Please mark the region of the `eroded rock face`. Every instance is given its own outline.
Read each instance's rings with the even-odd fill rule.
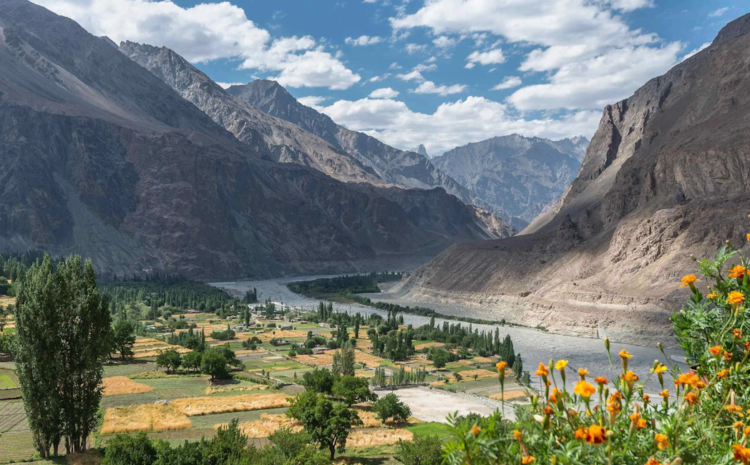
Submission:
[[[750,194],[747,183],[750,171],[750,15],[727,24],[711,46],[675,67],[663,76],[650,80],[630,98],[606,107],[598,130],[592,140],[576,180],[568,188],[560,203],[531,224],[520,236],[504,240],[452,247],[409,279],[403,293],[428,301],[431,292],[446,300],[459,295],[477,305],[477,312],[503,312],[513,321],[535,321],[542,305],[544,326],[562,332],[603,335],[617,335],[612,339],[650,344],[668,335],[671,328],[668,318],[687,296],[679,290],[679,278],[697,268],[690,256],[703,257],[711,254],[727,240],[745,245],[745,233],[749,230]],[[488,303],[481,311],[478,302]]]
[[[417,153],[395,149],[366,134],[349,130],[337,124],[329,117],[301,104],[281,86],[273,80],[255,80],[246,85],[235,85],[226,90],[233,95],[268,114],[287,121],[322,138],[340,149],[370,169],[385,181],[411,188],[429,189],[437,187],[441,187],[467,204],[473,204],[485,209],[493,208],[473,195],[464,187],[435,167],[426,156]]]
[[[540,214],[547,205],[558,200],[577,173],[588,141],[582,137],[557,141],[539,138],[527,138],[517,134],[490,139],[456,148],[432,159],[438,169],[469,189],[472,194],[503,211],[507,216],[503,218],[521,230]]]
[[[24,0],[0,0],[0,167],[0,250],[46,249],[55,254],[76,252],[92,258],[100,273],[129,274],[152,270],[204,278],[218,278],[328,272],[354,269],[353,263],[385,256],[433,254],[455,241],[497,237],[496,227],[475,208],[465,206],[439,188],[410,195],[411,191],[344,183],[302,164],[276,163],[267,136],[249,122],[244,143],[155,76],[118,51],[108,39],[91,36],[77,24]],[[229,116],[227,109],[196,90],[196,101],[216,110],[212,117]]]

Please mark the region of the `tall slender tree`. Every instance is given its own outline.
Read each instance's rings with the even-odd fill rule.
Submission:
[[[42,457],[47,457],[51,448],[56,456],[60,442],[64,439],[67,452],[84,452],[87,439],[96,426],[96,416],[102,395],[103,363],[108,356],[112,342],[109,302],[98,293],[93,265],[88,261],[84,264],[79,256],[72,256],[60,263],[55,271],[51,258],[47,255],[30,268],[22,284],[18,298],[17,319],[18,346],[17,355],[17,369],[26,411],[36,447]]]

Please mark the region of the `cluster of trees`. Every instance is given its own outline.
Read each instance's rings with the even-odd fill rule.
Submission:
[[[185,310],[192,309],[208,312],[229,314],[238,313],[240,306],[245,307],[241,299],[235,299],[225,291],[203,283],[176,276],[150,275],[143,279],[136,276],[123,280],[114,280],[101,285],[101,292],[110,298],[113,314],[120,312],[129,306],[144,305],[148,308],[148,314],[144,315],[145,319],[154,320],[163,316],[163,311],[168,311],[170,315],[180,313]]]
[[[348,297],[351,295],[359,293],[376,293],[381,292],[377,284],[383,282],[397,281],[401,279],[401,273],[395,272],[384,272],[380,273],[375,272],[365,275],[349,275],[330,278],[322,278],[309,281],[301,281],[290,283],[287,286],[292,292],[314,298],[323,298],[337,300],[336,297]]]
[[[371,380],[371,384],[378,387],[399,386],[424,383],[427,373],[424,369],[408,371],[402,366],[399,370],[393,371],[391,375],[387,374],[385,369],[381,367],[375,369],[375,373]]]
[[[305,431],[294,433],[287,429],[281,429],[269,436],[270,444],[261,448],[247,445],[248,439],[238,426],[237,420],[233,420],[228,426],[219,428],[215,437],[211,439],[203,439],[198,442],[188,442],[174,447],[165,441],[151,441],[144,432],[136,436],[121,434],[114,437],[107,444],[103,465],[267,465],[329,465],[332,461],[314,446],[312,436]]]
[[[169,349],[160,351],[156,358],[155,362],[157,366],[165,368],[168,373],[175,372],[181,367],[190,372],[199,371],[204,374],[210,375],[212,380],[229,377],[229,368],[242,368],[242,363],[228,345],[222,345],[209,348],[200,351],[194,350],[185,354],[181,354],[175,349]]]
[[[45,255],[43,259],[30,267],[19,290],[15,314],[17,324],[16,371],[21,389],[25,409],[35,446],[42,458],[49,457],[50,451],[57,456],[60,444],[64,443],[67,452],[80,452],[85,451],[88,437],[97,428],[97,415],[102,394],[103,363],[107,358],[112,347],[112,331],[108,300],[98,292],[93,267],[89,260],[84,264],[78,256],[69,257],[55,266],[49,256]]]

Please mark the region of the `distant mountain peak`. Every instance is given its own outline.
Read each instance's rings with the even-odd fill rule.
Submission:
[[[425,157],[429,158],[429,156],[425,146],[423,144],[419,144],[416,148],[412,149],[411,151],[419,154]]]

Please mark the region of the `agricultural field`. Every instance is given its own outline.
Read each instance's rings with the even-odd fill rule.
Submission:
[[[289,355],[291,344],[304,345],[309,333],[331,339],[336,329],[312,323],[254,319],[250,328],[235,319],[220,319],[213,312],[182,315],[196,331],[204,330],[207,336],[214,331],[237,330],[231,339],[215,340],[206,336],[206,343],[211,346],[227,345],[242,363],[232,373],[233,379],[212,381],[208,375],[180,370],[170,373],[155,364],[156,357],[161,351],[173,348],[184,354],[191,350],[167,342],[169,334],[150,333],[137,338],[133,348],[134,356],[126,363],[115,358],[104,366],[104,386],[99,429],[91,439],[92,447],[102,447],[118,433],[146,433],[148,437],[176,444],[214,436],[217,428],[236,419],[253,444],[261,446],[267,442],[267,437],[279,428],[301,429],[301,425],[285,415],[290,398],[305,391],[298,383],[306,373],[320,367],[331,367],[335,350],[325,349],[306,355]],[[500,391],[494,366],[496,357],[473,357],[449,363],[439,370],[419,352],[407,360],[394,362],[374,354],[366,337],[368,326],[362,326],[357,339],[349,327],[349,338],[356,343],[355,372],[358,377],[373,378],[378,368],[390,374],[399,370],[427,372],[422,388],[416,393],[408,394],[409,389],[395,391],[412,410],[413,415],[405,424],[381,423],[366,404],[355,406],[364,424],[351,432],[346,451],[339,456],[347,463],[397,464],[398,440],[410,441],[417,436],[433,434],[446,439],[449,433],[444,414],[430,415],[424,405],[439,402],[457,406],[460,414],[469,414],[477,404],[482,414],[493,411],[492,402]],[[0,364],[0,462],[32,460],[35,455],[12,362]],[[450,390],[485,397],[490,406],[463,401]],[[506,381],[506,400],[523,400],[523,396],[508,396],[507,392],[522,391],[511,378]],[[416,348],[444,347],[443,343],[431,341],[413,341]],[[257,344],[250,350],[243,343],[254,337]],[[15,398],[1,401],[3,392],[13,393]],[[281,339],[289,344],[273,345],[271,341]],[[281,325],[294,327],[280,330]],[[390,391],[379,391],[381,396]]]

